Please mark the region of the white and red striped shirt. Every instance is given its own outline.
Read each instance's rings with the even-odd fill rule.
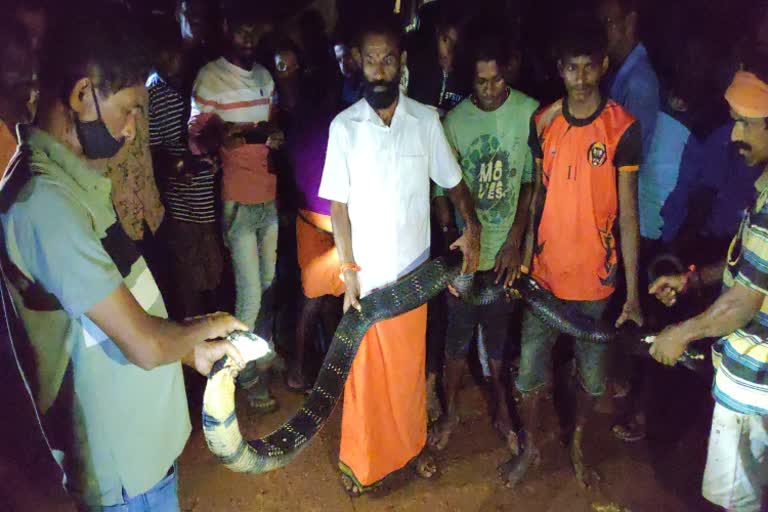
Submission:
[[[250,70],[242,69],[222,57],[207,64],[199,71],[193,87],[189,132],[191,149],[196,152],[195,138],[215,115],[225,122],[238,123],[256,123],[269,120],[274,94],[274,82],[268,71],[262,66],[257,64]],[[223,175],[222,188],[222,199],[248,204],[258,204],[274,200],[276,191],[276,177],[267,171],[268,148],[263,144],[247,144],[233,149],[220,148]]]

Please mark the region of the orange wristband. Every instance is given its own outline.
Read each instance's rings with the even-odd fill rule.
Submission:
[[[340,265],[340,272],[339,277],[342,282],[344,281],[344,274],[347,270],[351,270],[358,273],[361,269],[356,263],[352,262],[347,262]]]

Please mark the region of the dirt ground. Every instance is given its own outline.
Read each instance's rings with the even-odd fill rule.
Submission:
[[[566,453],[555,434],[545,446],[543,462],[518,490],[505,490],[496,474],[496,466],[506,460],[507,454],[488,419],[485,398],[478,385],[469,380],[462,394],[462,421],[445,451],[436,456],[441,470],[438,477],[430,482],[415,478],[409,469],[395,475],[378,494],[352,500],[343,492],[336,469],[340,422],[340,407],[310,446],[288,468],[263,475],[234,474],[217,464],[205,446],[199,420],[202,381],[190,382],[190,403],[194,432],[180,460],[180,499],[183,512],[250,511],[354,511],[358,512],[409,511],[593,511],[601,506],[616,505],[608,511],[704,511],[715,510],[698,496],[710,416],[709,384],[681,370],[660,372],[653,376],[659,395],[651,412],[649,440],[631,444],[616,442],[609,432],[610,414],[598,416],[587,440],[587,455],[603,478],[595,489],[582,490],[572,477]],[[52,511],[75,511],[60,487],[55,466],[48,457],[34,423],[29,405],[11,371],[3,373],[3,444],[0,450],[0,512]],[[277,385],[276,390],[282,409],[268,417],[255,417],[241,401],[237,411],[246,439],[267,433],[298,408],[302,398]],[[557,433],[555,417],[549,417],[550,432]]]

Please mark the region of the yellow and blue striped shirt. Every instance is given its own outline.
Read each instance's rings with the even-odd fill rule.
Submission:
[[[713,346],[713,359],[716,371],[713,389],[714,398],[722,405],[739,413],[748,414],[768,415],[768,175],[762,175],[755,183],[758,194],[754,206],[745,212],[738,234],[734,238],[729,249],[727,264],[723,279],[724,291],[737,283],[760,292],[765,295],[760,311],[747,325],[720,339]]]

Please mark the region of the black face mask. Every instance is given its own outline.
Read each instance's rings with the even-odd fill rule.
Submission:
[[[378,80],[371,82],[364,78],[363,96],[371,107],[375,110],[387,108],[394,102],[398,95],[400,79],[399,74],[391,81]],[[374,88],[385,86],[386,90],[376,91]]]
[[[85,157],[92,160],[110,158],[116,155],[125,142],[125,136],[118,139],[114,138],[103,121],[94,88],[92,87],[92,93],[97,113],[97,119],[93,121],[81,122],[76,114],[75,117],[75,125],[77,134],[84,153]]]

